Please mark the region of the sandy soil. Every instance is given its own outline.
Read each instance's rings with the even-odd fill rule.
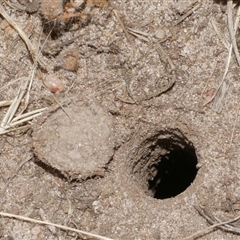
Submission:
[[[0,167],[1,211],[59,224],[86,231],[113,239],[181,239],[209,227],[210,223],[195,209],[203,210],[214,222],[230,220],[238,216],[240,209],[239,165],[240,143],[240,124],[238,119],[239,101],[239,68],[233,54],[227,76],[218,91],[227,64],[229,37],[225,2],[204,1],[163,0],[155,1],[113,0],[109,3],[89,1],[80,5],[80,9],[67,8],[60,0],[48,8],[47,1],[11,1],[17,9],[1,3],[6,11],[28,36],[34,46],[40,46],[41,52],[40,58],[45,64],[37,66],[26,112],[47,107],[42,115],[30,122],[29,128],[1,135],[0,142]],[[0,100],[10,100],[14,98],[32,72],[34,65],[31,55],[19,34],[1,17],[0,22],[0,91]],[[0,239],[40,240],[47,239],[95,239],[85,235],[15,219],[2,217],[0,221]],[[197,239],[240,239],[236,233],[216,228]],[[1,108],[0,119],[4,118],[7,108]],[[195,9],[189,16],[183,17],[190,9]],[[239,221],[232,224],[239,231]],[[75,18],[68,18],[74,13]]]

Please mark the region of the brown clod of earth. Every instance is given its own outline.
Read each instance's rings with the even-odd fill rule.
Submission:
[[[63,11],[63,0],[56,0],[52,1],[46,0],[42,0],[42,1],[40,9],[41,13],[45,18],[49,20],[53,20],[57,18]]]
[[[113,157],[114,151],[114,142],[111,116],[97,104],[94,103],[89,106],[77,104],[71,104],[63,109],[67,112],[65,114],[61,108],[60,108],[46,116],[34,126],[33,139],[34,152],[39,159],[42,162],[61,172],[65,177],[73,179],[84,179],[95,176],[104,176],[104,170]]]
[[[33,13],[38,11],[39,10],[41,1],[39,0],[32,0],[34,1],[29,1],[26,5],[26,11],[29,13]]]

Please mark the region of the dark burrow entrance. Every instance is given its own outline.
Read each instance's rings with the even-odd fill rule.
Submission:
[[[160,131],[152,136],[143,141],[141,145],[136,149],[135,156],[138,155],[134,162],[133,172],[136,178],[140,183],[147,195],[149,195],[157,199],[162,199],[174,197],[186,190],[194,180],[197,174],[197,165],[198,161],[193,143],[188,140],[178,129]],[[141,156],[138,154],[141,153]]]
[[[185,190],[194,180],[197,173],[196,165],[197,163],[197,159],[195,153],[191,148],[184,149],[172,150],[167,154],[160,157],[159,161],[155,166],[157,173],[153,180],[149,180],[149,188],[154,194],[154,198],[161,199],[173,197],[179,194]]]

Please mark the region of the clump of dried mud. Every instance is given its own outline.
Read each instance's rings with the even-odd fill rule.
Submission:
[[[55,29],[45,42],[49,27],[38,9],[29,14],[4,6],[13,19],[26,31],[35,47],[40,41],[43,46],[41,57],[47,65],[46,69],[37,68],[30,94],[29,111],[47,106],[49,110],[33,122],[33,126],[27,131],[3,135],[0,140],[1,180],[1,211],[13,213],[77,228],[114,239],[175,239],[188,236],[209,226],[205,219],[197,212],[194,206],[202,206],[220,220],[232,219],[239,214],[240,191],[239,184],[239,123],[236,119],[239,100],[239,69],[233,57],[225,82],[227,91],[221,102],[208,102],[221,82],[228,53],[215,31],[213,23],[229,42],[226,14],[221,4],[210,1],[202,1],[193,13],[180,21],[181,17],[195,6],[196,1],[155,1],[143,2],[114,0],[104,5],[83,5],[81,10],[77,9],[76,14],[83,12],[88,18],[72,19],[64,23],[56,21]],[[1,86],[8,86],[1,94],[1,99],[13,99],[23,82],[17,82],[7,85],[12,79],[28,77],[33,65],[27,48],[16,32],[0,17],[0,56]],[[1,217],[0,235],[2,239],[90,239],[72,232]],[[42,82],[51,74],[60,78],[65,90],[54,95]],[[202,237],[202,239],[239,239],[238,235],[217,229]],[[67,55],[74,49],[74,54]],[[121,24],[125,26],[127,35]]]

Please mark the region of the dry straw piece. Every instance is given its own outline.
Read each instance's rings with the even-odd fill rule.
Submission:
[[[22,216],[8,213],[2,212],[0,212],[0,215],[4,217],[14,218],[16,219],[25,221],[39,224],[44,225],[53,226],[63,230],[70,231],[85,235],[87,236],[96,238],[100,240],[113,240],[113,239],[102,236],[95,234],[80,230],[57,224],[56,224],[49,222],[38,220]]]
[[[25,33],[19,26],[19,25],[12,20],[12,19],[7,13],[4,9],[2,5],[0,3],[0,14],[7,20],[9,24],[13,26],[14,28],[19,34],[24,41],[27,46],[34,61],[38,62],[41,66],[42,66],[46,65],[44,63],[39,57],[37,53],[37,51],[26,34]]]

